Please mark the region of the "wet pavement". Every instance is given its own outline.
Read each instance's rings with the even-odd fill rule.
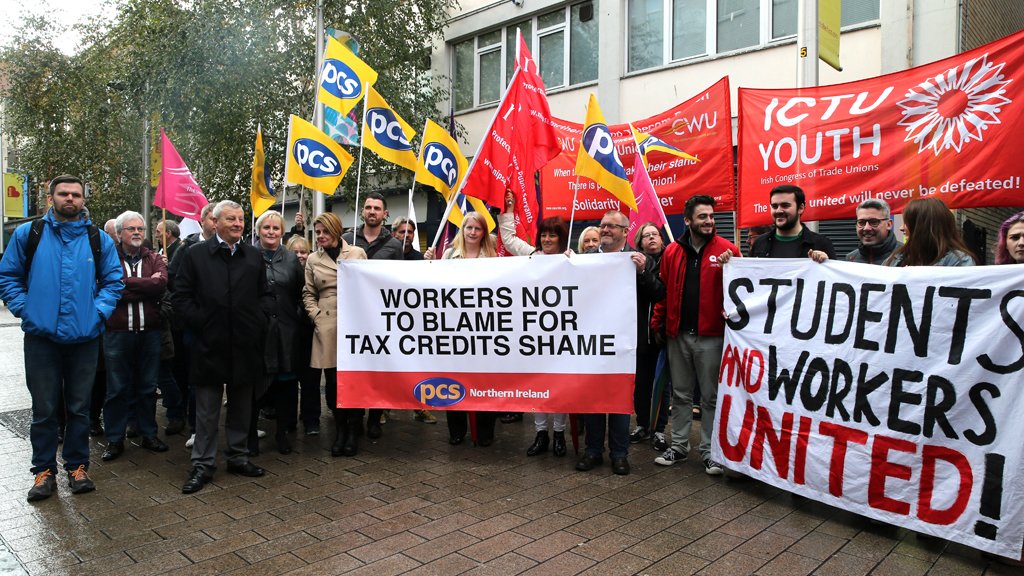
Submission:
[[[268,471],[257,480],[229,475],[222,465],[213,482],[192,496],[180,494],[190,461],[184,435],[166,438],[172,449],[164,454],[149,453],[130,441],[120,460],[102,463],[103,440],[92,439],[92,474],[97,491],[73,496],[62,471],[59,494],[40,503],[28,504],[30,447],[27,440],[30,400],[24,385],[21,330],[6,309],[0,309],[0,538],[0,574],[285,574],[481,574],[510,575],[635,574],[887,575],[910,576],[917,574],[988,575],[1024,574],[1024,570],[990,562],[973,549],[938,539],[922,539],[907,530],[873,524],[862,518],[750,480],[707,476],[697,460],[667,468],[652,464],[656,454],[647,443],[631,448],[632,475],[614,477],[608,464],[587,474],[574,471],[574,457],[524,456],[533,435],[532,423],[498,424],[497,442],[491,447],[449,446],[443,416],[436,426],[413,421],[411,412],[396,412],[379,441],[364,440],[356,458],[332,458],[329,453],[331,422],[325,415],[320,436],[291,435],[294,453],[279,456],[268,437],[256,462]],[[273,430],[273,421],[261,421],[261,428]]]

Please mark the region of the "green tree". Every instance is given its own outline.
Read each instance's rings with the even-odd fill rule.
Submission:
[[[195,0],[123,0],[115,3],[116,17],[107,22],[99,19],[84,23],[86,49],[71,57],[58,52],[48,39],[58,32],[43,19],[30,20],[17,32],[14,43],[0,55],[0,63],[7,75],[5,131],[12,135],[22,169],[42,180],[62,172],[80,173],[94,191],[89,205],[97,221],[138,206],[144,181],[141,144],[144,118],[159,112],[160,122],[211,200],[229,198],[247,204],[252,150],[257,125],[262,125],[269,166],[275,183],[281,180],[289,114],[312,117],[315,83],[314,2],[310,0]],[[352,34],[361,44],[361,57],[381,74],[376,87],[418,131],[427,115],[438,117],[437,104],[447,98],[447,80],[431,76],[429,69],[430,46],[440,35],[455,0],[379,0],[328,4],[324,23]],[[364,187],[370,172],[380,184],[407,178],[369,153],[364,153]],[[353,166],[341,187],[346,194],[353,194],[358,166]]]

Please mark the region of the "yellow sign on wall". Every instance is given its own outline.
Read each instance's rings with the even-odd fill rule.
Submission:
[[[818,35],[819,59],[825,62],[838,71],[843,71],[839,61],[841,17],[841,0],[818,0]]]
[[[22,174],[10,173],[4,173],[3,178],[3,182],[4,194],[3,198],[4,206],[4,216],[8,218],[21,218],[26,216],[26,204],[25,200],[26,190],[26,176]]]

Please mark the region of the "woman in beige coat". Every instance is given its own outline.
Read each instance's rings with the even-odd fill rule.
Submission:
[[[348,245],[342,238],[342,225],[338,217],[332,213],[323,213],[314,222],[314,231],[318,250],[307,257],[303,295],[303,304],[314,325],[314,331],[310,364],[311,368],[323,371],[325,379],[325,396],[327,404],[334,414],[336,434],[331,450],[332,456],[355,456],[357,448],[362,409],[337,409],[337,261],[343,259],[366,259],[365,252],[360,248]],[[350,418],[350,413],[354,413],[357,417]]]

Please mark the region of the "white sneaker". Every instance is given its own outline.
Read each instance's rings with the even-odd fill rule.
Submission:
[[[264,430],[257,430],[257,437],[260,439],[265,438],[267,434]]]
[[[186,442],[185,445],[186,448],[192,448],[194,444],[195,438],[195,434],[193,433]]]
[[[670,448],[663,453],[662,455],[655,458],[654,462],[659,465],[666,466],[671,466],[677,463],[682,463],[687,460],[687,456],[676,451]]]

